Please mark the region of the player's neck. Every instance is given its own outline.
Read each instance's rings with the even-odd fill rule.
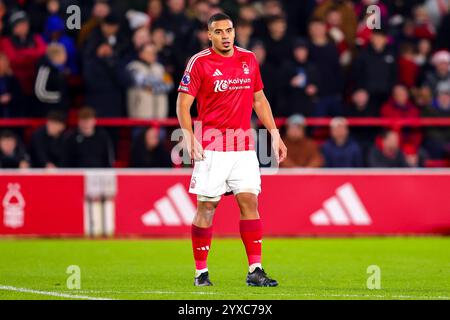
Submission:
[[[224,57],[232,57],[234,54],[234,46],[231,48],[232,49],[226,52],[223,52],[217,49],[213,46],[212,47],[213,51],[217,54]]]

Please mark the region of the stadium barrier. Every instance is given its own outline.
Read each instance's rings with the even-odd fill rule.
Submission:
[[[349,126],[358,127],[363,126],[384,127],[388,127],[400,130],[406,127],[450,127],[450,118],[376,118],[369,117],[365,118],[347,118]],[[155,126],[168,127],[175,127],[179,126],[177,118],[169,118],[156,120],[152,120],[125,118],[99,118],[97,121],[98,126],[113,127]],[[46,119],[28,118],[20,118],[12,119],[0,119],[0,128],[4,127],[35,128],[45,124]],[[306,125],[311,126],[319,127],[322,126],[329,126],[331,118],[306,118]],[[286,122],[286,118],[276,118],[275,121],[278,126],[283,126]],[[76,126],[76,118],[70,118],[68,122],[70,126]],[[257,125],[262,125],[259,121]]]
[[[140,236],[167,237],[186,237],[190,235],[190,225],[195,212],[195,197],[187,192],[192,172],[188,169],[150,170],[52,170],[2,171],[0,177],[0,198],[2,206],[0,210],[0,236],[115,236],[119,237]],[[263,191],[259,199],[260,210],[265,236],[327,236],[437,234],[450,234],[450,202],[447,197],[450,186],[450,170],[377,170],[362,170],[284,169],[275,174],[262,174]],[[238,236],[239,210],[232,196],[225,196],[218,207],[214,224],[214,233],[218,236]]]

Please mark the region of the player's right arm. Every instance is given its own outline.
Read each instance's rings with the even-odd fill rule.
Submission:
[[[196,160],[204,160],[204,154],[203,149],[200,143],[195,138],[194,133],[192,127],[192,120],[190,112],[191,107],[195,99],[195,97],[187,93],[179,92],[176,105],[176,111],[178,119],[180,126],[183,131],[183,136],[186,142],[187,149],[191,159]]]

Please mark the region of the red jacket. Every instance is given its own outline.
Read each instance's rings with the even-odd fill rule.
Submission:
[[[1,50],[5,53],[9,60],[14,74],[18,80],[25,95],[33,95],[33,89],[36,72],[37,61],[46,53],[46,44],[40,35],[34,35],[33,37],[34,47],[16,48],[10,37],[2,38],[0,46]]]
[[[413,104],[411,102],[407,102],[406,106],[400,107],[396,106],[396,105],[393,99],[392,98],[382,106],[381,111],[381,116],[385,118],[418,118],[420,115],[418,108]]]
[[[399,82],[403,84],[409,88],[413,87],[416,85],[418,74],[419,76],[420,69],[418,65],[412,60],[408,59],[404,57],[400,57],[398,61],[399,73]]]

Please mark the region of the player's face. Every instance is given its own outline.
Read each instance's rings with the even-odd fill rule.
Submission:
[[[222,53],[226,53],[232,50],[234,43],[235,35],[235,31],[232,22],[229,20],[222,20],[220,21],[216,21],[212,23],[208,31],[208,37],[212,44],[215,49]]]

